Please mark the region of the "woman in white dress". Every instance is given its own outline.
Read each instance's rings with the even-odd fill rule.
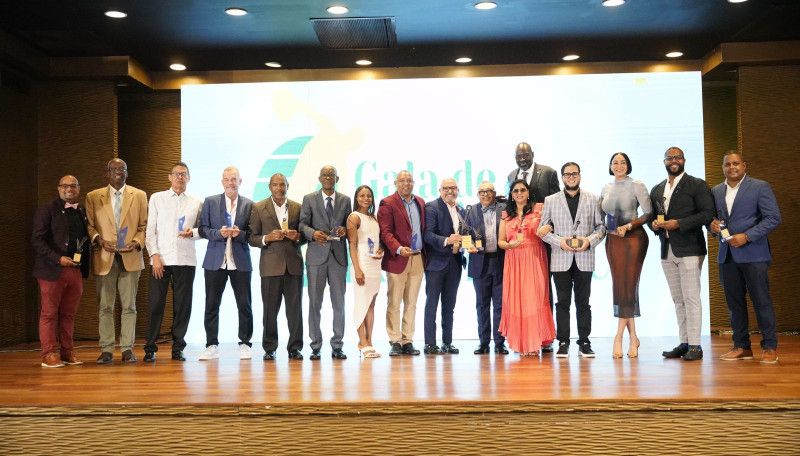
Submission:
[[[375,216],[374,195],[372,189],[365,184],[356,189],[354,200],[356,204],[356,209],[347,219],[347,233],[352,265],[351,274],[355,287],[354,321],[359,337],[358,347],[362,355],[367,358],[376,358],[381,356],[374,348],[372,344],[372,338],[374,319],[374,306],[381,282],[381,259],[383,252],[379,236],[380,232],[378,223]]]

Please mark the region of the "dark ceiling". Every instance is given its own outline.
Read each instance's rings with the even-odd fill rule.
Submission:
[[[580,62],[668,60],[663,54],[676,49],[684,53],[683,59],[700,59],[721,43],[735,42],[800,40],[800,2],[783,0],[753,0],[736,4],[723,0],[631,0],[619,7],[603,7],[600,0],[496,0],[498,8],[482,12],[474,8],[475,1],[443,0],[87,0],[1,0],[0,5],[0,29],[51,57],[128,55],[151,71],[167,71],[170,63],[181,62],[191,71],[265,69],[264,62],[279,61],[285,69],[355,68],[355,60],[366,57],[380,67],[410,67],[454,64],[455,57],[471,56],[473,65],[559,62],[565,54],[580,54]],[[310,18],[394,17],[397,45],[389,49],[339,50],[323,48]],[[327,6],[344,3],[351,11],[342,17],[326,13]],[[228,7],[242,7],[250,14],[235,18],[224,13]],[[129,14],[123,19],[107,18],[104,12],[111,9]]]

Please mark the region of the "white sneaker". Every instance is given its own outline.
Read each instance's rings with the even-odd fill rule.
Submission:
[[[239,351],[240,359],[244,360],[251,359],[251,350],[249,346],[245,344],[240,344],[239,347]]]
[[[209,345],[199,357],[199,360],[210,360],[219,358],[219,353],[217,345]]]

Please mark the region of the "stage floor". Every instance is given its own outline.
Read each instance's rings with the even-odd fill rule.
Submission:
[[[760,349],[755,350],[756,360],[730,362],[717,359],[731,347],[730,335],[715,335],[703,340],[705,360],[695,362],[662,359],[661,352],[676,345],[673,338],[642,338],[639,359],[611,359],[612,339],[593,339],[593,347],[597,354],[595,359],[580,358],[574,343],[568,358],[560,359],[551,354],[534,357],[471,354],[477,341],[456,341],[460,355],[388,357],[388,345],[378,345],[382,358],[360,359],[355,344],[345,344],[348,360],[331,360],[329,347],[324,347],[322,361],[309,361],[310,349],[304,348],[304,361],[288,360],[285,350],[279,350],[276,362],[263,362],[261,347],[254,346],[252,360],[239,360],[236,344],[222,344],[220,360],[197,361],[204,347],[198,344],[186,348],[187,363],[169,360],[169,345],[161,345],[156,363],[144,363],[141,345],[135,348],[138,363],[123,364],[117,350],[113,365],[95,365],[98,348],[83,348],[76,353],[87,364],[55,369],[41,368],[39,351],[0,352],[0,406],[5,408],[107,406],[118,404],[129,406],[313,406],[323,408],[327,406],[443,404],[537,404],[580,403],[586,405],[614,402],[665,402],[686,403],[712,401],[727,402],[800,401],[800,336],[780,336],[778,365],[759,364]]]

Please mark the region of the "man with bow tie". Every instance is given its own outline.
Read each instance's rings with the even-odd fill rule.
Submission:
[[[41,293],[41,311],[39,323],[39,334],[41,342],[42,367],[57,368],[66,365],[79,365],[84,363],[75,355],[73,348],[73,336],[74,320],[83,291],[82,278],[88,277],[90,261],[90,249],[85,248],[88,244],[88,233],[86,211],[76,202],[80,191],[80,186],[75,176],[67,175],[59,180],[58,191],[59,197],[37,209],[33,220],[32,243],[34,250],[34,263],[33,276],[37,279]],[[60,353],[56,352],[56,344],[60,345]]]
[[[495,189],[491,182],[485,181],[479,185],[478,192],[480,205],[468,209],[466,220],[473,233],[473,245],[480,239],[482,248],[473,247],[469,252],[468,276],[472,278],[475,291],[479,341],[479,346],[474,350],[474,354],[487,354],[490,350],[489,342],[493,338],[495,354],[508,354],[504,337],[498,330],[502,312],[504,250],[497,247],[499,225],[505,204],[497,201]]]

